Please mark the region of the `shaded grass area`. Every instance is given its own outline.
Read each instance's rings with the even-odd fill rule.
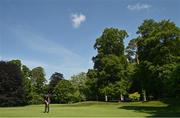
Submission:
[[[133,116],[140,117],[163,116],[176,116],[176,117],[180,116],[180,108],[179,99],[171,101],[169,100],[154,101],[146,102],[129,102],[115,103],[107,102],[109,103],[103,102],[86,102],[71,104],[52,104],[50,107],[50,113],[43,113],[44,107],[44,105],[32,105],[21,107],[8,107],[0,108],[0,117],[73,117],[123,117],[127,117],[125,116],[131,117],[135,117]]]
[[[138,112],[151,114],[151,117],[176,117],[180,116],[180,99],[178,98],[174,99],[174,98],[172,99],[161,99],[158,101],[142,102],[141,104],[137,105],[132,105],[119,107],[119,109],[134,110],[132,111]]]
[[[150,107],[136,106],[122,106],[124,107],[120,107],[120,109],[132,110],[136,112],[147,113],[152,115],[149,116],[154,117],[175,117],[180,116],[180,110],[177,109],[179,108],[164,107]]]

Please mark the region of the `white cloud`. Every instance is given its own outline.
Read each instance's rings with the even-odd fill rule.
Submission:
[[[133,5],[129,5],[126,7],[130,10],[139,10],[148,9],[152,6],[148,4],[142,4],[138,3]]]
[[[72,14],[71,16],[72,24],[74,28],[78,28],[81,24],[83,22],[85,22],[86,18],[86,16],[82,14]]]

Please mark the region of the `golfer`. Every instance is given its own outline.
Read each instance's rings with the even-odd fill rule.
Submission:
[[[49,109],[50,99],[50,95],[48,94],[44,96],[44,99],[45,109],[44,113],[49,113]]]

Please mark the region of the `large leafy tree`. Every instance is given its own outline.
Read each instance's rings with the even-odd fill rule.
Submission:
[[[0,106],[12,106],[23,105],[25,101],[25,94],[24,90],[23,83],[22,75],[20,67],[22,62],[18,61],[20,65],[18,65],[15,63],[10,62],[6,62],[0,61]]]
[[[128,35],[126,31],[113,28],[106,28],[100,37],[96,39],[96,44],[95,42],[94,48],[97,49],[98,54],[94,57],[93,56],[94,65],[94,69],[97,70],[97,84],[101,91],[102,90],[103,90],[108,87],[105,87],[109,85],[112,83],[116,83],[114,82],[119,81],[126,78],[126,71],[127,63],[126,58],[124,55],[124,46],[123,41]],[[105,100],[107,97],[107,93],[105,96]]]
[[[137,43],[137,53],[139,61],[139,77],[141,81],[141,87],[145,90],[147,91],[148,96],[152,96],[156,98],[166,96],[166,92],[168,88],[167,83],[166,81],[170,79],[167,78],[172,78],[170,73],[171,73],[176,66],[175,65],[180,62],[180,51],[179,53],[180,47],[180,29],[172,22],[168,20],[163,20],[159,22],[153,21],[155,20],[149,19],[151,20],[145,20],[143,24],[139,26],[137,34],[139,34],[138,38],[136,39]]]
[[[114,28],[106,28],[103,33],[100,37],[96,39],[96,44],[95,42],[94,48],[97,49],[99,55],[97,56],[100,56],[100,54],[105,55],[113,54],[119,56],[123,55],[124,53],[124,46],[123,42],[124,38],[126,38],[128,35],[126,31],[125,30],[121,30]]]
[[[145,101],[147,100],[146,95],[146,90],[144,88],[146,87],[144,87],[147,82],[144,82],[144,80],[146,81],[145,79],[141,79],[139,78],[143,78],[145,77],[141,75],[142,71],[145,71],[143,70],[141,71],[139,67],[138,69],[140,63],[139,58],[139,56],[137,52],[138,44],[137,45],[138,41],[138,38],[137,38],[130,40],[127,47],[126,48],[126,56],[128,60],[129,64],[128,63],[128,67],[132,67],[134,68],[134,72],[133,75],[131,71],[129,74],[131,73],[130,77],[131,79],[132,84],[130,90],[130,92],[134,92],[139,91],[141,94],[141,96],[144,102]],[[128,68],[128,71],[130,71],[130,68]],[[134,67],[132,66],[133,64],[134,66]]]
[[[30,104],[33,96],[33,92],[32,94],[33,90],[33,89],[31,81],[31,71],[26,65],[22,65],[22,67],[21,68],[23,69],[21,69],[23,78],[23,82],[25,93],[25,98],[26,104]]]
[[[143,61],[146,60],[152,62],[157,65],[162,65],[174,62],[178,62],[179,60],[179,58],[178,58],[180,54],[179,49],[180,51],[180,40],[179,36],[180,34],[180,30],[174,23],[169,21],[170,20],[163,20],[159,22],[153,21],[155,20],[149,19],[151,20],[145,20],[143,24],[139,27],[139,29],[137,33],[139,34],[138,41],[138,52],[140,61],[143,60]]]
[[[107,84],[109,85],[103,86],[99,89],[100,93],[104,94],[105,98],[105,100],[106,102],[110,100],[107,98],[114,94],[114,87],[112,83]]]
[[[21,68],[22,64],[20,60],[16,59],[17,60],[13,60],[9,61],[9,63],[14,64],[21,70]]]
[[[180,81],[180,64],[179,62],[171,73],[171,78],[168,78],[167,82],[166,80],[169,89],[167,91],[168,95],[176,97],[180,97],[180,93],[179,95],[180,91],[180,83],[179,85]]]
[[[121,79],[121,80],[116,82],[113,87],[114,89],[114,93],[119,96],[120,100],[119,98],[120,101],[124,101],[124,96],[122,95],[128,95],[128,91],[130,87],[131,84],[130,83],[129,78],[125,78],[127,79]]]
[[[87,77],[85,72],[82,72],[76,75],[74,75],[72,76],[70,81],[73,86],[74,87],[76,91],[76,96],[77,94],[76,98],[78,98],[78,101],[82,101],[86,100],[85,94],[86,90],[86,85]]]
[[[45,77],[45,73],[43,68],[41,67],[35,67],[37,68],[33,68],[31,72],[32,75],[31,80],[32,78],[32,83],[35,89],[35,92],[40,95],[41,95],[46,92],[44,90],[46,80]]]
[[[68,80],[63,80],[57,84],[53,92],[54,94],[55,99],[57,103],[68,103],[73,102],[74,98],[74,95],[73,95],[75,91],[75,90],[70,81]]]
[[[86,99],[89,100],[97,100],[98,101],[99,100],[98,95],[98,87],[99,89],[97,82],[98,79],[96,78],[98,77],[97,74],[97,70],[93,69],[89,69],[87,73],[87,80],[85,84],[86,86],[85,92],[86,90],[85,95],[86,93]]]
[[[52,92],[56,85],[62,80],[64,80],[63,74],[56,72],[55,73],[54,72],[50,78],[49,87],[50,92]]]
[[[52,74],[50,78],[50,81],[48,87],[48,92],[52,94],[51,101],[53,103],[58,103],[57,98],[57,96],[55,99],[56,93],[55,95],[54,90],[56,86],[57,85],[63,80],[64,80],[63,74],[56,72]]]

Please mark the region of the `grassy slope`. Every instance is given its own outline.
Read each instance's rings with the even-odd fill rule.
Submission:
[[[93,117],[97,116],[98,117],[102,117],[107,116],[105,117],[122,116],[122,117],[127,116],[131,117],[134,116],[142,117],[149,116],[180,116],[180,106],[176,104],[171,106],[166,103],[158,101],[150,101],[152,102],[148,102],[142,103],[143,102],[125,103],[114,103],[94,102],[88,102],[72,104],[66,105],[52,104],[50,113],[43,113],[44,107],[44,105],[31,105],[23,107],[0,108],[0,116],[3,117],[9,117],[13,116],[20,117],[44,117],[51,116],[55,117],[58,116],[69,117],[73,116],[82,117]]]

